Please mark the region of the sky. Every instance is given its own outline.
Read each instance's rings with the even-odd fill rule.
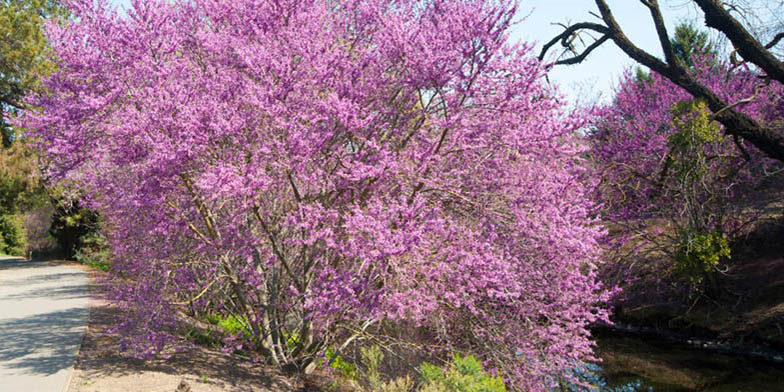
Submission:
[[[612,43],[608,41],[595,51],[581,64],[555,67],[549,75],[550,82],[559,86],[560,90],[571,104],[590,103],[599,100],[607,102],[611,98],[614,84],[626,70],[634,66],[634,62]],[[538,54],[542,44],[557,35],[563,28],[553,23],[574,23],[586,21],[598,21],[590,12],[599,13],[593,0],[521,0],[518,16],[522,21],[514,27],[511,40],[537,43],[534,53]],[[627,36],[639,47],[661,57],[661,51],[654,27],[648,9],[638,0],[607,0],[612,11]],[[683,21],[695,21],[701,19],[701,12],[688,0],[660,0],[660,6],[669,32],[674,31],[674,26]],[[120,7],[128,7],[130,0],[109,0]]]

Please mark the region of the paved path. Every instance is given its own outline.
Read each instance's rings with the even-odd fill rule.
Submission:
[[[66,388],[71,369],[85,330],[88,318],[87,273],[75,267],[38,262],[28,262],[17,259],[0,257],[0,392],[63,392]]]

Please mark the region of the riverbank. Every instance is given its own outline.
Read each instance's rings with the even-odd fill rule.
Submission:
[[[732,258],[725,263],[723,272],[715,273],[715,284],[699,292],[692,290],[687,281],[680,279],[663,263],[653,260],[638,260],[636,268],[622,294],[614,305],[612,316],[615,326],[593,329],[598,341],[598,354],[604,361],[602,365],[608,378],[618,385],[638,377],[658,391],[784,391],[784,280],[784,209],[781,202],[771,203],[772,213],[752,230],[732,243]]]
[[[784,391],[784,367],[781,363],[751,356],[724,352],[713,349],[708,349],[664,339],[614,333],[608,333],[598,336],[597,354],[602,360],[601,366],[604,374],[610,385],[617,386],[640,380],[644,387],[650,387],[656,392],[713,391],[718,392],[773,392]]]

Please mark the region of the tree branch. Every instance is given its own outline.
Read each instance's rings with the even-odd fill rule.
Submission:
[[[543,45],[542,49],[538,58],[542,61],[545,55],[550,48],[558,42],[561,41],[562,46],[569,47],[570,38],[581,30],[590,30],[598,32],[606,36],[609,32],[606,26],[600,24],[587,22],[579,23],[566,27],[564,31]],[[590,52],[587,48],[585,52]],[[582,56],[583,60],[586,56]],[[559,64],[557,61],[555,64]],[[594,45],[599,46],[594,43]],[[604,42],[605,38],[602,42]]]
[[[708,27],[711,27],[723,33],[732,43],[738,52],[744,59],[753,63],[766,72],[768,76],[784,84],[784,63],[778,59],[757,41],[717,0],[694,0],[703,11],[705,15],[705,22]],[[780,33],[774,40],[773,45],[783,38],[779,36],[784,33]]]
[[[779,32],[766,46],[765,44],[765,49],[770,49],[777,45],[780,40],[784,39],[784,32]]]
[[[649,8],[657,33],[666,60],[668,64],[673,65],[678,62],[671,44],[669,37],[657,0],[640,0]]]

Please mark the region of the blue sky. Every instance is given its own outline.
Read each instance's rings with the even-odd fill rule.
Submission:
[[[606,42],[603,46],[593,52],[586,61],[577,65],[556,67],[550,74],[550,81],[559,85],[570,102],[590,102],[596,99],[608,100],[611,96],[613,84],[634,62],[610,42]],[[527,17],[514,30],[512,39],[538,43],[536,50],[537,54],[542,43],[548,41],[563,29],[553,23],[597,21],[589,12],[598,12],[593,0],[521,0],[520,18]],[[661,56],[661,51],[648,9],[636,0],[607,0],[614,14],[629,38],[640,47],[654,54]],[[669,30],[673,31],[676,24],[681,21],[700,19],[701,13],[687,0],[659,0]],[[127,7],[130,0],[109,0],[120,7]]]

